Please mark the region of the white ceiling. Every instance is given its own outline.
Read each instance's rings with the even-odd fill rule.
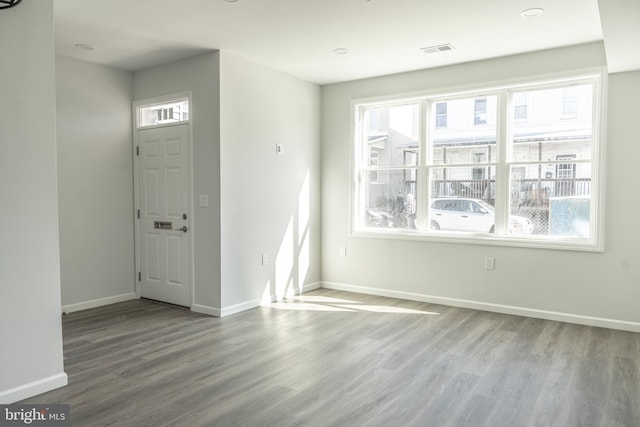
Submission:
[[[627,46],[631,33],[631,42],[640,40],[640,16],[628,18],[626,23],[627,33],[615,29],[619,26],[602,23],[597,0],[457,0],[453,1],[419,0],[241,0],[235,2],[217,0],[55,0],[56,53],[82,60],[134,71],[216,49],[223,50],[312,82],[324,84],[502,56],[603,40],[603,27],[618,34],[610,44],[605,40],[606,50],[626,52],[625,58],[630,56],[628,48],[637,49],[640,43]],[[600,0],[601,6],[605,3],[608,23],[616,23],[626,8],[635,9],[640,0]],[[426,56],[419,48],[451,42],[455,50]],[[533,7],[544,8],[545,14],[534,18],[522,18],[520,12]],[[73,46],[79,43],[91,44],[96,50],[83,52]],[[337,55],[331,52],[336,48],[348,48],[349,55]],[[635,68],[640,69],[640,57],[635,59]]]

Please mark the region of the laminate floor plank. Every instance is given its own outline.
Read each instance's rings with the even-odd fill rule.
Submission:
[[[421,427],[460,426],[630,426],[640,426],[640,334],[383,297],[323,289],[224,318],[211,318],[182,308],[147,300],[129,301],[63,316],[64,357],[70,385],[24,401],[35,403],[68,403],[74,426],[243,426],[313,426]]]

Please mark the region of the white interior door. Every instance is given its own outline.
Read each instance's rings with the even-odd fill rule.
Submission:
[[[189,147],[189,129],[187,124],[171,126],[137,130],[138,142],[138,170],[139,222],[138,227],[140,282],[140,296],[152,299],[189,307],[191,298],[190,271],[190,198],[189,183],[190,172]]]

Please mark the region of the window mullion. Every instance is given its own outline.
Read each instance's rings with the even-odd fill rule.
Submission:
[[[498,95],[498,117],[496,141],[497,160],[495,185],[496,187],[495,208],[496,212],[495,222],[496,221],[495,230],[496,234],[508,234],[509,230],[509,208],[510,204],[509,195],[509,169],[508,156],[510,155],[509,144],[511,129],[509,117],[510,106],[509,93],[506,91],[501,91]]]
[[[430,169],[428,165],[430,161],[429,154],[429,120],[430,116],[429,103],[427,99],[423,99],[420,103],[419,112],[419,157],[417,190],[418,196],[416,218],[416,226],[419,232],[429,230],[429,222],[428,218],[429,214],[428,208],[430,196]]]

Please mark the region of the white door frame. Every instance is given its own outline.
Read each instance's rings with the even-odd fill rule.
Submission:
[[[190,276],[189,284],[190,296],[190,308],[194,307],[195,251],[194,239],[195,241],[194,200],[193,141],[192,96],[191,91],[185,91],[139,100],[133,102],[132,115],[133,138],[132,150],[134,169],[134,209],[133,216],[134,220],[135,270],[135,290],[137,299],[141,298],[140,284],[141,264],[141,252],[139,212],[140,208],[139,193],[139,158],[137,154],[139,142],[138,137],[138,131],[144,129],[182,125],[188,125],[188,141],[189,153],[188,157],[189,169],[188,189],[189,199],[188,225],[190,236],[189,242],[190,258],[189,262]],[[138,112],[139,108],[149,106],[169,103],[180,99],[188,99],[189,105],[189,120],[176,123],[139,127],[139,117]]]

